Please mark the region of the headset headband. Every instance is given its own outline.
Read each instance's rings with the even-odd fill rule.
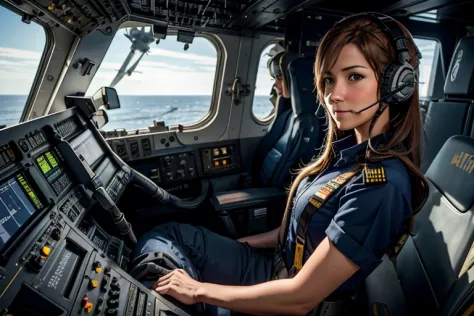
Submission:
[[[394,19],[386,15],[380,13],[374,12],[367,12],[353,15],[344,18],[336,23],[337,24],[351,20],[362,16],[368,18],[378,25],[391,41],[393,46],[396,50],[398,59],[401,64],[406,62],[410,64],[411,60],[406,42],[406,41],[410,41],[415,49],[415,53],[418,58],[418,60],[422,58],[422,56],[417,46],[411,39],[407,39],[403,31]]]
[[[282,76],[282,72],[280,68],[280,61],[282,54],[283,56],[284,51],[280,52],[279,52],[269,59],[267,63],[267,66],[269,70],[270,74],[272,78],[276,78],[278,76]]]

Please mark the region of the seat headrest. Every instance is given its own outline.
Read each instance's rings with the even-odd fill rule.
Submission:
[[[291,82],[289,70],[289,66],[291,62],[298,58],[298,54],[291,52],[285,52],[280,59],[280,66],[282,73],[285,85],[288,92],[289,93],[291,93]]]
[[[291,95],[293,111],[296,116],[297,116],[303,113],[315,113],[318,108],[318,105],[316,99],[316,94],[314,91],[314,57],[301,57],[291,62],[288,69],[289,69],[291,84]]]
[[[474,98],[474,36],[469,36],[461,39],[458,43],[450,64],[448,75],[445,82],[444,91],[445,96],[451,96],[461,98]]]
[[[426,173],[426,177],[431,180],[443,195],[461,212],[467,212],[474,204],[474,138],[465,136],[453,136],[447,140],[433,161]]]

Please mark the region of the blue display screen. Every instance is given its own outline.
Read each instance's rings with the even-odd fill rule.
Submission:
[[[22,175],[19,174],[9,179],[0,185],[0,250],[2,250],[4,246],[38,209],[43,206],[31,189]],[[28,191],[28,195],[24,193]]]

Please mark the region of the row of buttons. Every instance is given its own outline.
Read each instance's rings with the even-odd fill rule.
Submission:
[[[105,315],[117,315],[118,311],[119,304],[120,290],[120,285],[117,277],[111,277],[111,269],[108,265],[104,270],[104,274],[102,280],[100,288],[101,291],[106,292],[108,291],[108,284],[111,290],[108,293],[108,298],[106,304]],[[85,295],[82,302],[84,310],[88,313],[91,313],[94,307],[93,303],[89,301],[89,298]],[[96,314],[100,314],[103,310],[102,306],[104,299],[101,295],[97,300],[97,305],[95,311]],[[93,263],[92,270],[99,275],[102,271],[102,267],[101,262],[97,261]],[[99,285],[99,281],[96,279],[91,279],[89,283],[89,289],[92,290],[96,289]]]

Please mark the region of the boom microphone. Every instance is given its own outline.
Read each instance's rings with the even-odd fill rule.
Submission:
[[[415,84],[415,82],[411,81],[402,85],[385,96],[378,100],[372,104],[366,107],[361,110],[357,111],[356,111],[351,110],[349,111],[357,115],[361,115],[359,114],[369,109],[381,102],[394,95],[408,86]]]

